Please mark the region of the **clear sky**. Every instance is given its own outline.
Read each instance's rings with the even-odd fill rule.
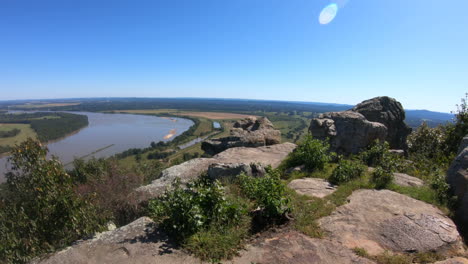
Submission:
[[[333,2],[324,0],[76,0],[0,0],[0,100],[18,99],[89,97],[194,97],[239,98],[309,101],[354,104],[377,95],[387,95],[397,98],[407,109],[426,109],[447,112],[455,109],[455,105],[468,90],[468,0],[338,0]],[[319,15],[323,9],[333,3],[339,8],[336,17],[328,24],[319,24]],[[321,21],[333,18],[330,6]]]

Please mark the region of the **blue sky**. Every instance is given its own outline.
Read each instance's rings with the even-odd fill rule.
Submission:
[[[447,112],[455,109],[455,105],[468,89],[468,0],[338,0],[339,10],[334,20],[326,25],[319,24],[319,13],[332,1],[318,0],[143,0],[139,1],[103,0],[1,0],[0,5],[0,100],[18,99],[88,97],[216,97],[328,102],[354,104],[374,96],[385,95],[396,97],[407,109],[426,109]]]

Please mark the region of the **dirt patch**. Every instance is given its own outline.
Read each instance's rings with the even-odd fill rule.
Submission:
[[[251,115],[238,114],[234,113],[213,112],[212,112],[178,112],[180,113],[175,113],[173,114],[179,115],[192,116],[197,117],[201,117],[211,119],[242,119],[251,116]]]

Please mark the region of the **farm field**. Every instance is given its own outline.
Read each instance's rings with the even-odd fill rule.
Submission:
[[[1,138],[0,139],[0,146],[11,146],[11,147],[25,140],[29,137],[35,138],[37,137],[35,132],[34,132],[29,124],[0,124],[0,131],[8,131],[16,128],[21,130],[21,132],[17,135],[13,137]]]

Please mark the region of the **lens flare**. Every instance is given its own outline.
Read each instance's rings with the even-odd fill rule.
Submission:
[[[332,3],[324,8],[321,12],[319,16],[319,23],[323,25],[329,24],[329,23],[333,21],[333,20],[336,16],[338,11],[338,5],[334,3]]]

